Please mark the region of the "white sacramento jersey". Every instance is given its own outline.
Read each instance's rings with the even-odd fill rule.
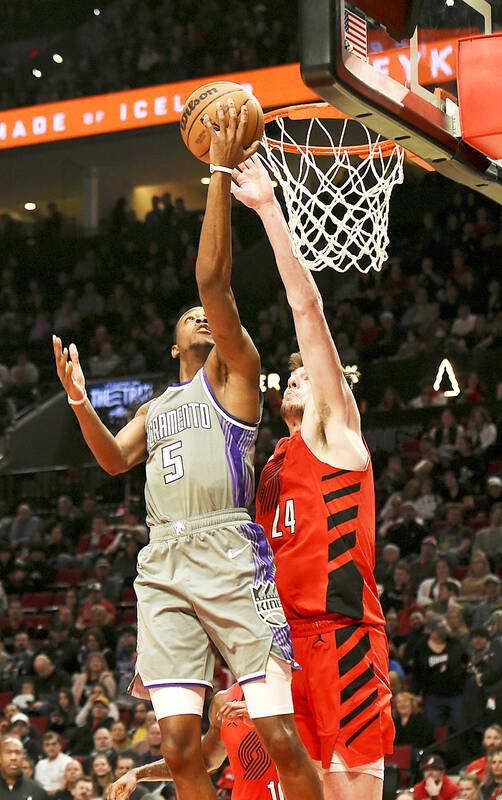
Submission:
[[[150,527],[230,508],[244,508],[251,502],[254,491],[254,446],[258,424],[245,424],[232,416],[216,401],[203,366],[190,382],[170,386],[150,404],[145,420],[148,455],[146,465],[146,480],[145,491],[147,522]]]

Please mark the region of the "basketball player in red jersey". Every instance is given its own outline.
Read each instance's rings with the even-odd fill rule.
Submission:
[[[234,786],[232,792],[232,800],[284,800],[276,768],[263,746],[251,721],[247,715],[242,686],[235,682],[229,689],[216,693],[209,708],[210,727],[202,739],[202,749],[204,764],[208,772],[214,772],[223,762],[228,755],[234,778]],[[167,763],[163,760],[130,770],[111,785],[107,791],[107,800],[127,800],[141,781],[163,781],[172,779]]]
[[[293,314],[300,352],[292,357],[292,370],[283,399],[282,414],[291,435],[277,444],[274,455],[263,470],[256,498],[257,520],[263,526],[274,552],[277,568],[276,581],[283,607],[292,631],[295,656],[303,668],[293,679],[295,718],[301,736],[322,774],[325,800],[349,797],[353,800],[379,800],[383,789],[383,755],[392,751],[394,731],[391,715],[388,676],[388,649],[382,612],[374,578],[375,513],[373,476],[369,453],[361,433],[359,413],[327,324],[320,295],[310,271],[302,267],[293,253],[291,237],[268,175],[257,155],[234,171],[233,194],[259,214],[272,246]]]

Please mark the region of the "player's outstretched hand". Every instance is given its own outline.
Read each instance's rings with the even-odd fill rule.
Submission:
[[[231,701],[223,704],[219,711],[217,716],[220,723],[224,721],[230,721],[235,719],[239,719],[249,726],[253,728],[253,723],[248,713],[247,706],[245,701]]]
[[[264,167],[259,157],[255,154],[245,162],[239,164],[239,168],[234,170],[232,174],[234,181],[231,187],[232,194],[241,202],[245,205],[256,210],[262,206],[275,201],[274,189],[269,175],[267,171]]]
[[[136,769],[132,769],[119,778],[112,784],[107,787],[106,800],[127,800],[137,787]]]
[[[63,348],[61,339],[53,334],[53,346],[58,375],[63,387],[71,399],[75,401],[79,401],[83,399],[85,395],[85,378],[82,369],[80,365],[78,351],[75,344],[71,343],[69,348]]]
[[[244,148],[243,142],[248,120],[248,110],[246,104],[241,107],[240,116],[238,121],[234,100],[229,97],[228,102],[228,124],[222,103],[218,100],[217,105],[218,131],[214,128],[208,115],[204,116],[203,121],[210,134],[211,139],[210,150],[210,163],[219,166],[234,167],[251,156],[256,152],[259,145],[258,141],[253,142],[248,148]]]

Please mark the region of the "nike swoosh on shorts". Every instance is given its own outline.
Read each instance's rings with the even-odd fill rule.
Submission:
[[[247,542],[244,546],[237,550],[233,551],[228,550],[228,554],[229,558],[233,559],[235,558],[243,552],[244,552],[244,550],[250,546],[250,542]]]

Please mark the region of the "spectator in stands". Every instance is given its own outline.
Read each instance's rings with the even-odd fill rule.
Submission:
[[[403,468],[400,456],[396,454],[389,456],[386,466],[377,479],[375,483],[377,492],[381,492],[387,496],[394,492],[402,489],[406,481],[406,474]]]
[[[131,745],[131,741],[127,731],[126,724],[120,719],[114,722],[111,727],[112,740],[113,748],[118,752],[120,752],[129,749]]]
[[[502,501],[502,479],[497,475],[493,475],[488,478],[486,483],[487,491],[487,509],[489,513],[493,505]]]
[[[485,577],[484,586],[484,598],[474,609],[472,624],[476,626],[485,625],[493,612],[502,609],[501,582],[499,577],[494,574],[490,574]]]
[[[20,631],[14,635],[14,644],[13,651],[9,656],[7,661],[2,668],[1,677],[1,685],[3,689],[13,691],[19,683],[22,678],[27,676],[31,670],[31,666],[34,652],[28,633],[25,631]]]
[[[98,683],[92,689],[87,701],[78,711],[75,719],[78,727],[82,727],[88,725],[96,727],[96,723],[100,723],[102,721],[106,721],[106,727],[110,727],[113,722],[119,719],[119,712],[115,702],[109,700],[105,686]],[[97,702],[103,698],[108,699],[108,704]],[[106,706],[106,714],[103,707]]]
[[[439,583],[437,598],[430,604],[429,609],[435,614],[445,615],[452,604],[457,604],[460,592],[460,586],[458,581],[452,577],[447,580]]]
[[[76,308],[81,319],[87,323],[102,317],[104,312],[104,302],[103,298],[96,288],[95,284],[91,280],[85,284],[83,291],[78,299]]]
[[[144,739],[147,733],[147,727],[145,723],[148,707],[146,703],[141,700],[134,705],[132,726],[129,732],[132,745],[134,745]]]
[[[491,754],[489,765],[486,776],[482,783],[482,788],[483,800],[498,800],[498,799],[502,793],[502,749],[493,751]]]
[[[16,405],[21,404],[31,403],[39,396],[36,387],[39,377],[39,371],[36,365],[28,360],[26,352],[19,352],[16,357],[16,364],[10,369],[10,378],[11,384],[9,392],[14,398]]]
[[[51,619],[49,623],[48,636],[48,641],[44,648],[44,652],[46,652],[58,668],[60,667],[71,675],[79,670],[78,654],[79,650],[77,641],[71,635],[66,625],[57,619]]]
[[[441,415],[440,424],[431,430],[430,436],[436,451],[440,457],[443,464],[447,464],[451,460],[457,449],[457,444],[459,436],[463,433],[463,428],[458,423],[455,417],[450,409],[445,409]]]
[[[82,644],[79,651],[78,658],[79,662],[84,668],[90,655],[94,653],[99,654],[105,658],[109,667],[115,665],[114,658],[114,654],[108,646],[102,630],[98,627],[92,627],[85,629],[82,635]],[[93,608],[103,608],[100,606],[93,606]]]
[[[25,776],[22,771],[23,744],[15,735],[9,735],[0,740],[0,796],[14,800],[21,800],[28,797],[34,800],[48,800],[49,796],[47,792],[33,780]]]
[[[480,780],[477,775],[471,774],[462,774],[458,780],[458,784],[461,794],[462,800],[483,800],[482,793],[480,787]]]
[[[114,540],[114,535],[106,524],[105,516],[99,512],[92,518],[92,527],[91,532],[81,537],[77,549],[77,555],[82,558],[83,567],[89,567],[96,556],[103,553]]]
[[[57,571],[55,565],[48,560],[45,551],[43,544],[32,544],[25,562],[27,571],[26,578],[25,591],[37,592],[41,592],[47,589],[54,581]]]
[[[385,537],[386,541],[397,545],[400,549],[401,557],[406,558],[412,554],[419,552],[422,540],[426,532],[423,522],[418,516],[413,501],[406,501],[402,503],[400,511],[400,517],[392,526],[388,528]]]
[[[61,738],[59,734],[53,731],[48,731],[43,735],[42,742],[43,750],[46,757],[40,760],[35,767],[35,780],[39,782],[48,793],[52,794],[61,789],[63,785],[65,767],[72,761],[71,757],[62,752]]]
[[[452,602],[446,611],[445,616],[446,621],[451,631],[451,634],[459,640],[463,648],[467,653],[470,642],[470,635],[464,619],[464,609],[458,602]]]
[[[145,764],[151,763],[162,757],[161,748],[161,734],[160,727],[156,721],[147,729],[146,739],[148,743],[148,749],[142,756],[142,763]]]
[[[116,650],[115,669],[119,675],[130,673],[133,667],[134,658],[136,651],[136,631],[134,627],[130,626],[122,629]]]
[[[60,690],[69,687],[71,683],[70,675],[64,670],[56,667],[48,655],[41,653],[34,657],[33,665],[36,701],[32,709],[45,717],[55,704]]]
[[[374,574],[376,582],[384,589],[387,582],[392,582],[392,578],[394,569],[400,558],[400,548],[396,545],[388,542],[384,547],[382,553],[382,558],[377,559]]]
[[[474,537],[474,531],[463,523],[464,517],[464,512],[462,507],[458,504],[452,504],[447,508],[446,518],[447,526],[439,530],[436,535],[438,540],[439,550],[447,555],[450,560],[455,564],[467,563]],[[484,549],[482,548],[476,547],[476,549]]]
[[[490,645],[487,653],[480,663],[477,670],[477,682],[483,688],[484,712],[485,724],[502,724],[502,611],[495,611],[488,622],[491,635]]]
[[[432,479],[429,477],[423,477],[420,482],[420,493],[418,497],[414,502],[415,509],[419,517],[426,522],[430,522],[438,517],[438,510],[442,503],[441,497],[435,493]]]
[[[477,531],[474,541],[474,545],[475,549],[482,550],[495,564],[499,564],[502,560],[502,503],[497,503],[492,506],[490,513],[490,524],[486,527],[482,528]]]
[[[93,652],[88,655],[85,667],[85,671],[73,677],[73,682],[72,691],[76,706],[83,706],[95,685],[98,684],[105,686],[109,698],[115,697],[116,689],[116,684],[112,674],[109,669],[106,659],[100,652]]]
[[[84,777],[78,779],[73,788],[70,790],[73,800],[90,800],[93,796],[93,790],[92,783],[91,779],[86,776],[82,776]]]
[[[90,773],[93,787],[93,795],[97,798],[105,798],[106,794],[106,790],[109,785],[114,782],[114,776],[112,767],[106,756],[101,754],[95,756],[92,762],[92,768]]]
[[[403,608],[404,602],[404,593],[410,582],[410,574],[409,567],[406,561],[401,560],[395,565],[392,576],[392,580],[387,581],[384,591],[380,597],[382,608],[385,615],[391,609],[398,611]]]
[[[11,525],[9,537],[11,546],[14,550],[29,547],[32,539],[36,531],[40,530],[40,519],[32,513],[31,506],[27,503],[21,503],[18,507],[16,516]]]
[[[0,540],[0,580],[4,586],[4,584],[9,575],[12,570],[12,566],[14,562],[14,555],[10,544],[11,543],[5,540]],[[11,522],[8,517],[8,528],[10,529]],[[5,532],[8,537],[8,530]]]
[[[61,735],[64,739],[70,739],[73,735],[76,724],[75,720],[77,711],[72,693],[70,689],[62,689],[59,693],[57,702],[48,717],[48,729],[55,731]]]
[[[413,674],[413,686],[424,698],[425,712],[435,727],[450,723],[455,729],[459,729],[462,709],[462,692],[465,680],[467,658],[460,643],[452,637],[446,622],[442,616],[437,615],[430,618],[428,622],[429,636],[423,649],[416,653]]]
[[[127,772],[132,769],[139,766],[139,760],[136,755],[131,752],[119,754],[117,758],[117,764],[115,770],[115,779],[119,779],[121,777]],[[130,796],[130,800],[139,800],[149,791],[143,784],[138,784],[136,788]]]
[[[32,760],[34,764],[40,759],[42,755],[41,738],[40,734],[36,728],[30,724],[29,718],[25,713],[17,712],[10,719],[10,725],[8,735],[12,735],[21,741],[25,752]]]
[[[91,586],[97,583],[101,585],[103,597],[108,601],[114,609],[116,604],[119,600],[123,582],[122,578],[118,575],[111,572],[109,559],[104,556],[99,556],[94,565],[95,578],[90,580],[83,584],[82,591],[84,595],[91,589]],[[112,613],[109,607],[108,610]]]
[[[75,544],[77,540],[79,531],[79,521],[77,517],[77,512],[71,498],[67,495],[60,495],[57,500],[56,505],[56,515],[54,523],[62,528],[65,541],[68,545],[68,540]]]
[[[431,536],[426,536],[422,541],[419,554],[412,558],[410,562],[410,568],[412,583],[417,588],[425,579],[430,578],[434,579],[436,572],[437,550],[437,541],[435,537]]]
[[[94,758],[98,755],[104,755],[112,767],[115,768],[117,756],[117,754],[112,745],[112,740],[110,731],[105,727],[96,728],[93,738],[93,742],[94,746],[89,756],[82,761],[82,765],[85,773],[89,775]]]
[[[445,773],[445,765],[443,759],[437,755],[428,755],[422,762],[420,766],[424,776],[422,781],[414,786],[413,789],[416,800],[451,800],[459,795],[460,791],[458,785],[451,780]]]
[[[65,537],[62,525],[56,524],[45,534],[44,541],[46,557],[49,562],[56,565],[58,569],[72,568],[75,564],[75,559],[72,553],[73,548],[69,540]]]
[[[32,708],[35,702],[35,687],[33,679],[24,679],[20,685],[20,693],[12,697],[12,702],[16,704],[20,711],[29,715]]]
[[[122,360],[120,355],[114,351],[111,341],[104,341],[101,346],[99,353],[91,357],[89,363],[89,371],[92,377],[97,378],[120,374],[122,367]]]
[[[441,487],[441,492],[443,499],[446,503],[461,503],[464,499],[467,493],[464,488],[460,485],[454,472],[447,470],[444,475],[442,489]]]
[[[406,636],[405,641],[400,648],[401,662],[406,673],[411,673],[413,670],[417,650],[423,647],[428,637],[425,624],[425,612],[421,609],[417,608],[409,615],[409,623],[410,629]]]
[[[470,564],[466,576],[461,582],[461,594],[463,598],[472,602],[479,602],[485,597],[485,581],[490,572],[490,566],[486,555],[482,550],[474,549],[470,560]]]
[[[472,444],[474,451],[484,453],[494,444],[497,438],[497,428],[486,409],[481,406],[477,406],[470,412],[466,433]]]
[[[393,705],[394,711],[394,720],[396,731],[394,746],[406,745],[410,745],[414,748],[419,749],[424,749],[434,742],[434,730],[432,725],[424,713],[420,710],[420,706],[418,698],[410,692],[404,691],[399,693],[395,696]]]
[[[83,771],[81,763],[77,759],[70,758],[70,760],[67,764],[64,771],[62,785],[61,789],[54,795],[54,800],[72,800],[72,796],[71,791],[75,786],[77,782],[83,775]]]
[[[436,600],[438,596],[439,584],[446,581],[452,577],[452,573],[449,560],[445,556],[437,558],[435,566],[435,577],[427,578],[420,583],[417,593],[417,602],[422,606],[427,607]]]
[[[485,755],[471,762],[466,768],[467,773],[477,776],[480,781],[484,780],[486,776],[488,763],[488,758],[496,751],[502,749],[502,727],[498,725],[491,725],[484,730],[482,745]]]
[[[117,613],[115,606],[103,596],[103,588],[101,583],[94,581],[88,586],[88,594],[78,616],[76,625],[78,629],[87,627],[92,623],[91,610],[93,606],[100,605],[107,611],[107,622],[115,620]]]

